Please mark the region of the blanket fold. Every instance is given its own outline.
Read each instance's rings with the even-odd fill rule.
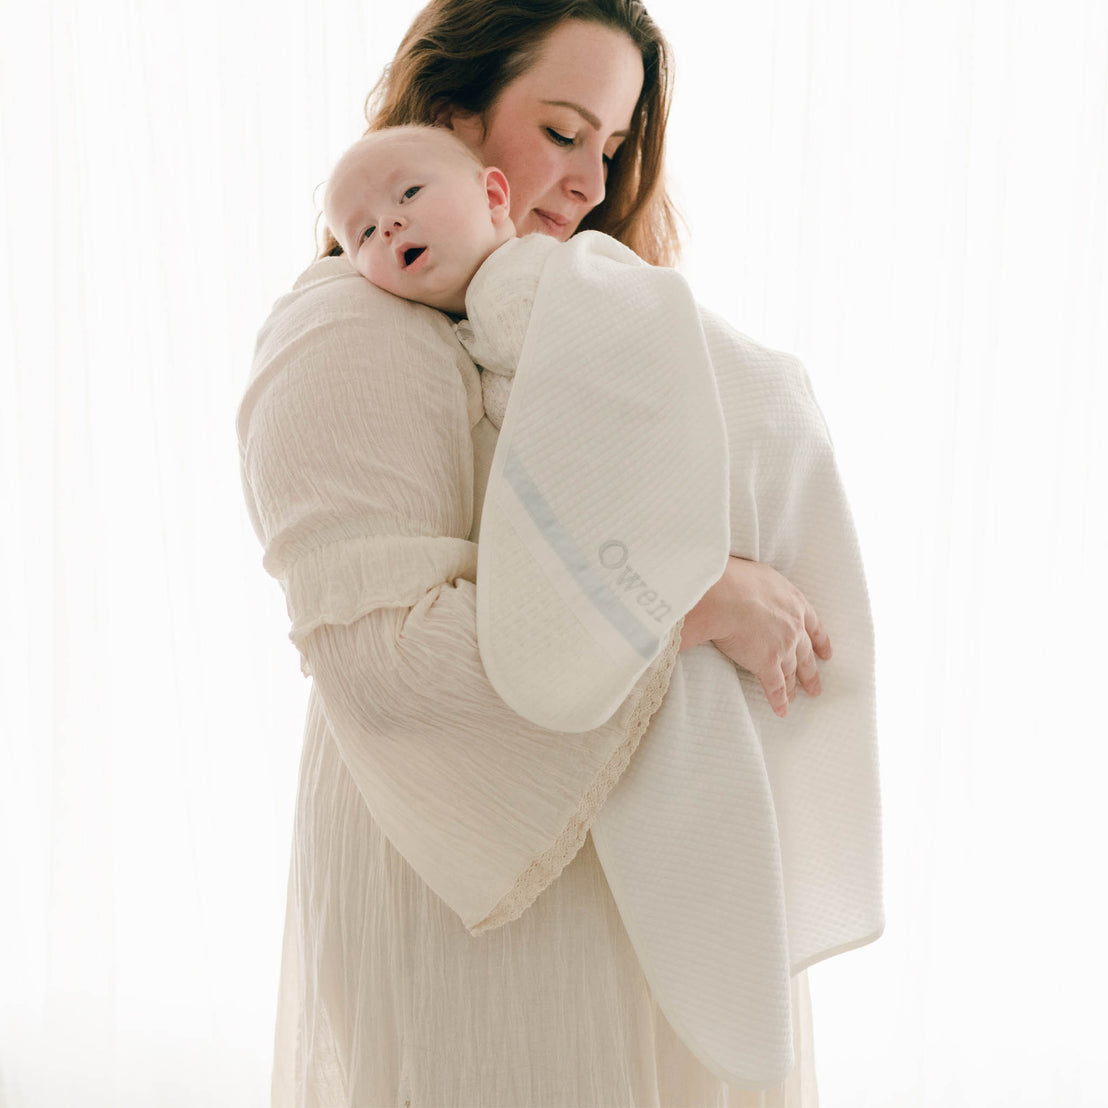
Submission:
[[[558,244],[542,235],[506,243],[527,259],[546,259],[529,328],[513,328],[503,316],[514,300],[502,287],[484,289],[494,314],[483,334],[521,338],[520,365],[529,367],[512,381],[513,405],[509,407],[494,456],[481,521],[478,567],[477,629],[483,664],[494,687],[516,712],[552,730],[584,732],[605,723],[661,649],[675,624],[723,573],[728,553],[728,474],[726,438],[717,390],[711,373],[686,374],[672,370],[693,352],[702,366],[708,358],[695,304],[678,293],[684,282],[676,272],[633,267],[603,252],[549,251]],[[654,318],[653,333],[641,336],[634,362],[627,357],[620,328],[580,330],[582,310],[599,294],[619,316]],[[649,489],[649,495],[626,495],[631,485]],[[550,279],[556,288],[544,295],[541,281]]]
[[[490,257],[472,282],[458,336],[481,367],[487,412],[504,411],[482,512],[477,571],[477,633],[482,662],[496,691],[515,711],[542,726],[575,733],[604,722],[659,651],[672,627],[722,574],[729,554],[766,561],[808,596],[829,631],[835,654],[821,666],[822,696],[798,696],[784,721],[773,713],[758,682],[708,643],[678,655],[669,692],[592,827],[591,834],[626,928],[659,1005],[690,1050],[723,1081],[751,1089],[779,1083],[794,1065],[788,978],[816,961],[878,938],[883,924],[872,622],[861,557],[827,429],[804,369],[796,359],[758,346],[697,305],[676,271],[648,266],[614,239],[587,231],[560,245],[539,235],[511,241]]]

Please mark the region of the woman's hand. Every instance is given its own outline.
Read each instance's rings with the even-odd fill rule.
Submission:
[[[768,564],[731,556],[722,577],[686,616],[680,650],[709,641],[738,665],[758,678],[776,715],[785,718],[789,702],[795,698],[797,680],[810,696],[820,695],[821,685],[815,658],[829,659],[832,654],[831,644],[812,606],[798,589]]]

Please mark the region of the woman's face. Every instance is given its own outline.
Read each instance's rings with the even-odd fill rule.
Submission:
[[[488,166],[496,166],[506,175],[510,187],[511,217],[520,236],[537,231],[564,241],[570,237],[586,214],[604,199],[607,161],[616,153],[629,129],[643,83],[643,66],[639,51],[625,32],[592,22],[568,19],[554,28],[544,40],[535,63],[502,91],[487,114],[487,129],[483,135],[480,117],[453,113],[451,127],[473,148]]]

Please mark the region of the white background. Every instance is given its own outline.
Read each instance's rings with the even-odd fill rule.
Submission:
[[[1108,474],[1104,436],[1108,358],[1108,4],[951,0],[801,0],[723,5],[655,0],[649,6],[676,48],[677,78],[671,129],[671,180],[692,232],[683,267],[700,299],[757,340],[803,357],[831,428],[866,560],[878,637],[888,928],[880,942],[812,969],[817,1059],[824,1107],[1108,1105],[1105,1084],[1104,707]],[[337,154],[362,131],[362,101],[417,7],[361,1],[2,3],[0,13],[0,604],[0,1106],[264,1106],[266,1097],[299,736],[307,696],[277,583],[267,578],[242,504],[233,421],[258,325],[314,254],[315,191]]]

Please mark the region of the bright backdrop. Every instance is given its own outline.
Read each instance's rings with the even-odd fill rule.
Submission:
[[[817,1055],[824,1108],[1108,1105],[1104,1083],[1105,707],[1108,301],[1108,6],[1098,0],[798,0],[726,5],[655,0],[649,5],[677,50],[671,176],[692,232],[684,269],[700,298],[754,338],[803,357],[831,428],[865,554],[878,636],[888,924],[881,942],[812,969]],[[0,2],[0,830],[0,1107],[239,1108],[265,1105],[294,792],[307,683],[300,675],[278,584],[265,576],[241,499],[233,421],[257,326],[313,255],[314,192],[335,157],[361,130],[361,101],[417,8],[409,1]]]

